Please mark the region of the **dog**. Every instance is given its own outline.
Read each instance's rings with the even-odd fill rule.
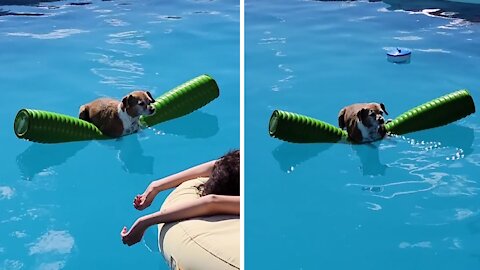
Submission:
[[[143,115],[151,115],[155,113],[155,107],[151,104],[155,101],[150,92],[137,90],[132,92],[126,96],[120,101],[109,98],[101,98],[81,106],[79,110],[79,118],[95,125],[105,135],[115,138],[137,132],[140,128],[139,121],[139,117]]]
[[[384,125],[385,123],[384,114],[388,115],[388,114],[383,103],[359,103],[357,104],[353,104],[340,110],[338,117],[338,124],[341,129],[347,128],[346,129],[350,140],[355,143],[366,143],[382,139],[387,133]]]

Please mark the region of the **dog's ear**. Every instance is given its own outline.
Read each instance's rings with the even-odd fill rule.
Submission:
[[[369,113],[370,110],[365,108],[362,108],[361,110],[357,112],[357,117],[362,120],[366,119],[368,117]]]
[[[383,111],[387,116],[388,114],[388,113],[385,108],[385,105],[382,103],[380,103],[380,106]]]
[[[88,106],[87,105],[83,105],[80,107],[79,114],[79,118],[86,121],[90,121],[89,112]]]
[[[129,96],[125,96],[122,100],[122,103],[124,108],[129,108],[133,100],[133,96],[131,95],[127,95]]]
[[[155,99],[154,99],[149,91],[146,91],[147,96],[149,97],[152,103],[155,102]]]
[[[128,106],[128,98],[126,95],[122,100],[122,104],[123,108],[127,108]]]
[[[345,126],[345,118],[344,120],[345,110],[347,109],[343,108],[339,113],[338,118],[338,124],[341,129],[345,128],[346,124]]]

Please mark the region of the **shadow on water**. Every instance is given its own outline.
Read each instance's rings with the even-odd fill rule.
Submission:
[[[414,144],[423,142],[428,147],[429,144],[432,150],[434,144],[437,147],[450,147],[460,149],[465,157],[473,152],[474,130],[471,128],[454,124],[448,125],[431,129],[420,131],[405,135],[405,138]],[[381,163],[380,160],[379,147],[375,144],[364,144],[362,145],[351,145],[354,151],[360,159],[363,175],[385,175],[388,166]]]
[[[474,22],[480,22],[480,0],[475,5],[474,0],[459,0],[455,1],[441,0],[417,0],[413,1],[397,0],[367,0],[370,2],[383,2],[389,5],[388,10],[403,10],[413,12],[423,12],[433,16],[452,18],[459,18]],[[329,2],[344,1],[346,0],[314,0],[312,1]]]
[[[90,141],[78,142],[55,144],[44,144],[34,143],[23,152],[16,157],[16,162],[22,176],[22,179],[31,180],[40,173],[47,171],[51,167],[60,165],[73,156],[79,151],[87,146]],[[124,171],[129,173],[146,174],[153,174],[154,157],[144,155],[143,150],[138,138],[137,133],[114,140],[102,140],[97,143],[112,148],[117,152],[116,158],[121,162],[121,166]],[[215,135],[219,129],[218,120],[216,116],[198,111],[181,118],[161,124],[160,128],[164,133],[181,136],[188,138],[207,138]]]
[[[469,230],[472,234],[480,234],[480,217],[477,216],[470,221],[467,226]]]
[[[288,173],[292,172],[297,166],[325,151],[333,145],[332,143],[326,143],[304,144],[297,144],[285,142],[281,144],[272,151],[272,155],[279,164],[281,170]]]
[[[176,135],[179,136],[183,136],[189,139],[196,138],[206,138],[211,137],[218,133],[219,129],[218,120],[216,116],[200,111],[195,111],[195,112],[177,119],[172,120],[164,123],[159,124],[155,129],[161,131],[166,134]]]
[[[405,137],[412,142],[425,142],[431,145],[437,145],[440,147],[451,147],[461,149],[464,156],[470,155],[473,151],[474,129],[456,124],[451,124],[444,126],[408,134]],[[279,164],[281,170],[288,173],[292,172],[297,166],[325,151],[333,145],[331,143],[296,144],[284,142],[273,150],[272,155]],[[374,176],[381,175],[385,175],[388,166],[384,164],[380,161],[380,150],[377,143],[370,144],[352,145],[352,149],[359,158],[363,175],[369,175]]]
[[[48,170],[49,168],[60,165],[64,163],[82,149],[86,147],[91,142],[87,141],[77,142],[55,144],[44,144],[34,143],[16,157],[16,162],[21,174],[22,179],[30,181],[37,175]]]
[[[462,149],[464,155],[466,156],[470,154],[474,151],[473,147],[473,143],[475,135],[474,129],[456,124],[450,124],[445,126],[421,131],[405,135],[410,139],[412,139],[418,142],[426,142],[435,143],[441,147],[452,147]]]
[[[121,167],[124,171],[128,173],[145,174],[153,174],[154,157],[144,155],[142,147],[138,139],[138,134],[133,134],[118,139],[112,140],[106,140],[98,141],[100,144],[114,149],[117,153],[116,158],[121,162]]]
[[[21,174],[22,179],[30,181],[37,175],[48,170],[49,168],[63,164],[77,153],[88,145],[91,141],[83,141],[81,142],[76,142],[52,144],[44,144],[34,143],[16,157],[16,162]],[[154,157],[143,155],[143,149],[138,139],[138,135],[135,134],[130,136],[126,136],[116,140],[106,140],[98,141],[99,144],[112,148],[117,152],[116,158],[121,162],[121,166],[123,170],[129,173],[146,174],[153,174]]]
[[[378,145],[374,144],[362,144],[360,145],[352,145],[353,150],[359,158],[361,164],[361,168],[363,175],[368,175],[373,176],[380,175],[384,176],[387,168],[387,165],[381,163],[379,156],[379,149]]]

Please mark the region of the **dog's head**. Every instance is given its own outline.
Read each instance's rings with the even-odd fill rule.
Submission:
[[[155,102],[155,101],[150,92],[146,91],[134,91],[129,94],[122,99],[122,106],[131,117],[137,117],[143,115],[152,115],[155,111],[155,107],[151,104]]]
[[[363,123],[363,125],[369,128],[372,127],[381,127],[385,124],[385,120],[383,116],[384,114],[388,115],[388,112],[387,112],[383,103],[367,103],[362,109],[357,112],[357,116],[359,120]]]

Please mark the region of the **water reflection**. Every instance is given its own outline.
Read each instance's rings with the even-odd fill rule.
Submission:
[[[454,123],[444,126],[436,128],[421,131],[413,133],[406,135],[417,143],[427,142],[432,143],[438,147],[451,147],[463,150],[462,151],[464,156],[470,155],[473,151],[474,129]]]
[[[279,164],[281,170],[288,173],[292,172],[297,166],[314,157],[331,147],[334,144],[330,143],[302,144],[296,144],[284,142],[272,151],[272,155]]]
[[[473,153],[474,129],[456,124],[451,124],[446,126],[441,127],[408,134],[405,136],[399,136],[389,140],[390,144],[381,144],[380,149],[392,148],[397,150],[399,158],[384,167],[389,169],[406,171],[409,176],[404,179],[397,179],[396,181],[374,186],[359,184],[348,184],[348,186],[355,186],[360,188],[365,191],[370,191],[374,192],[373,196],[389,199],[400,196],[423,192],[430,192],[435,195],[440,196],[471,196],[477,193],[478,189],[476,182],[461,174],[452,173],[453,168],[462,168],[464,164],[450,162],[461,159]],[[363,167],[372,165],[371,161],[376,159],[375,153],[368,155],[364,153],[359,155]],[[404,144],[400,149],[396,147],[397,144]],[[362,157],[363,155],[368,156],[373,156],[373,159]],[[373,162],[374,168],[381,163]],[[362,149],[360,146],[353,149]],[[405,142],[408,143],[405,149]],[[455,150],[455,154],[451,153]]]
[[[453,160],[463,158],[467,156],[473,152],[474,131],[472,128],[463,126],[456,124],[452,124],[444,126],[412,133],[405,136],[397,136],[400,139],[392,138],[387,139],[389,144],[396,144],[401,140],[405,140],[411,145],[421,148],[420,151],[425,152],[440,148],[455,148],[456,154],[449,154],[446,160]],[[331,147],[332,143],[318,144],[296,144],[284,142],[272,151],[272,155],[279,164],[281,170],[288,173],[292,172],[297,166],[314,157]],[[380,158],[381,142],[377,142],[370,144],[352,145],[352,151],[358,156],[361,163],[360,167],[363,175],[374,176],[385,175],[388,165],[381,163]],[[417,153],[416,157],[422,160],[426,158],[424,155],[417,155],[422,153]],[[392,166],[397,167],[399,160],[393,163]]]
[[[60,165],[66,162],[66,161],[88,145],[91,141],[76,142],[52,144],[44,144],[34,143],[16,157],[16,162],[21,174],[22,179],[31,181],[37,175],[47,172],[52,167]],[[117,152],[117,159],[121,162],[121,166],[124,171],[129,173],[146,174],[153,174],[153,169],[154,157],[150,156],[144,155],[143,149],[140,143],[138,134],[134,134],[117,139],[97,141],[100,144],[112,148]],[[211,137],[218,133],[219,129],[218,120],[216,116],[199,111],[197,111],[186,116],[159,125],[159,129],[161,133],[179,136],[183,136],[189,139],[204,138]]]
[[[154,157],[144,155],[143,150],[138,138],[139,138],[137,133],[117,139],[113,140],[97,141],[103,145],[112,148],[117,152],[117,159],[121,162],[121,167],[124,171],[128,173],[147,174],[153,174],[153,169]]]
[[[44,144],[34,143],[16,157],[16,162],[21,174],[22,179],[30,181],[37,175],[48,170],[51,167],[60,165],[64,163],[78,152],[89,144],[89,141],[84,141],[80,142],[76,142],[56,144]]]
[[[145,233],[143,239],[143,243],[147,250],[153,253],[159,253],[158,240],[158,233],[157,226],[151,226],[153,227],[148,228]]]
[[[352,148],[359,158],[361,163],[361,168],[363,175],[369,175],[373,176],[380,175],[385,175],[385,173],[387,166],[380,162],[379,152],[379,148],[377,144],[363,144],[361,145],[352,145]]]
[[[172,135],[183,136],[189,139],[202,138],[208,138],[213,136],[218,133],[219,129],[218,120],[216,116],[211,114],[200,111],[196,111],[192,113],[187,115],[158,125],[154,129],[163,133]]]

